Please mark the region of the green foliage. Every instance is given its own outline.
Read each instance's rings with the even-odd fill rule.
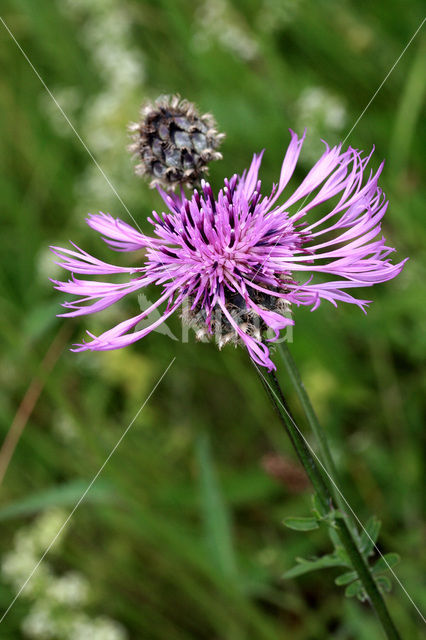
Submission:
[[[360,538],[360,549],[365,557],[367,557],[374,552],[374,547],[378,539],[379,534],[381,526],[381,523],[374,514],[367,521],[364,529],[362,530]]]
[[[307,531],[319,528],[319,523],[316,517],[288,517],[284,519],[283,524],[289,528],[299,531]]]
[[[357,572],[355,571],[352,571],[342,574],[335,579],[335,584],[339,586],[343,586],[354,581],[357,577]]]
[[[71,481],[28,496],[20,500],[16,500],[11,504],[0,508],[0,522],[5,520],[32,515],[53,507],[74,507],[87,488],[87,483],[80,480],[76,481]],[[112,487],[99,481],[90,491],[87,496],[88,503],[111,502],[115,502],[117,498]]]
[[[197,455],[200,467],[200,501],[204,516],[206,535],[210,553],[219,570],[230,579],[236,578],[236,561],[231,530],[229,513],[217,479],[213,463],[210,444],[207,435],[205,434],[199,437],[197,444]]]
[[[310,531],[319,528],[321,524],[326,524],[331,541],[334,547],[333,553],[310,559],[296,558],[297,565],[283,574],[283,578],[290,579],[316,570],[340,566],[352,569],[335,578],[335,584],[339,586],[346,586],[345,597],[356,597],[363,602],[368,599],[357,572],[354,568],[348,555],[341,542],[335,526],[336,518],[341,518],[342,514],[334,510],[327,514],[324,509],[318,497],[315,493],[312,499],[312,517],[286,517],[283,522],[286,527],[299,531]],[[396,553],[388,553],[380,556],[378,560],[371,566],[369,559],[374,553],[380,530],[380,521],[373,515],[368,520],[362,532],[361,536],[357,535],[358,547],[378,587],[383,593],[391,591],[391,582],[388,576],[382,574],[391,569],[399,563],[401,557]]]
[[[296,558],[297,565],[283,574],[283,578],[290,579],[316,570],[333,567],[340,566],[342,562],[341,558],[336,555],[328,554],[330,555],[325,555],[320,558],[316,558],[312,560],[308,560],[303,558]]]

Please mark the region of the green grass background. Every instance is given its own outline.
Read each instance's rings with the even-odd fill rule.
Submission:
[[[55,318],[61,298],[47,280],[59,276],[48,256],[47,245],[72,240],[105,260],[126,260],[126,256],[112,253],[84,223],[85,213],[103,210],[130,222],[129,216],[5,29],[0,24],[0,87],[1,299],[0,430],[4,439],[28,386],[39,380],[43,391],[28,420],[1,487],[0,554],[12,549],[16,533],[53,504],[68,514],[170,362],[176,360],[69,523],[60,550],[47,559],[58,574],[71,569],[82,573],[91,585],[90,615],[108,615],[124,625],[129,638],[153,640],[380,639],[382,634],[368,606],[344,599],[333,569],[285,582],[281,577],[296,558],[330,551],[326,532],[300,533],[282,527],[285,515],[308,515],[310,490],[296,492],[264,472],[262,457],[274,450],[297,464],[241,348],[218,351],[213,344],[185,343],[157,333],[120,352],[72,354],[67,347],[88,328],[97,333],[136,311],[138,301],[129,298],[101,316],[72,321]],[[277,177],[289,137],[286,129],[308,127],[308,142],[296,175],[299,180],[309,167],[321,136],[333,143],[345,137],[423,19],[420,0],[347,1],[213,0],[209,3],[180,0],[78,0],[3,0],[1,15],[143,230],[150,230],[145,217],[160,204],[158,196],[133,175],[125,126],[136,117],[141,100],[176,91],[214,114],[227,137],[222,148],[224,159],[211,168],[210,180],[217,188],[224,176],[244,170],[254,152],[267,148],[261,175],[266,191]],[[382,185],[391,200],[383,230],[400,257],[411,256],[401,276],[366,293],[374,301],[366,318],[356,307],[323,305],[316,311],[296,309],[292,350],[331,442],[342,478],[342,490],[363,523],[373,512],[384,522],[379,548],[402,555],[396,573],[415,603],[424,607],[426,593],[422,580],[422,437],[425,390],[424,363],[426,341],[424,328],[425,236],[422,176],[425,130],[421,114],[425,77],[424,36],[419,33],[351,134],[348,143],[368,151],[375,144],[374,167],[386,157]],[[395,581],[387,602],[404,639],[421,638],[422,622],[402,589]],[[316,86],[345,108],[346,122],[338,126],[319,113],[304,122],[301,95]],[[1,638],[18,638],[32,598],[19,598],[0,626]],[[49,376],[40,367],[54,339],[60,354]],[[281,370],[280,379],[302,427],[306,428],[292,388]],[[16,591],[5,579],[0,586],[0,610],[6,610]],[[139,59],[143,73],[128,71],[117,54]],[[177,336],[181,331],[178,316],[167,324]]]

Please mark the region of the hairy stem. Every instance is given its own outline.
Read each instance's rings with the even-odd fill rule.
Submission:
[[[312,454],[301,432],[298,428],[287,406],[284,396],[274,372],[261,372],[256,365],[256,370],[267,393],[283,424],[288,435],[325,511],[331,515],[335,509],[332,495],[329,489],[328,483]],[[343,518],[335,518],[335,527],[341,542],[364,588],[372,607],[381,623],[386,636],[390,640],[401,640],[388,611],[387,607],[381,594],[363,557],[360,552],[351,532]]]
[[[358,538],[358,531],[353,517],[337,487],[341,484],[339,481],[339,477],[328,443],[326,435],[320,424],[304,385],[299,371],[287,345],[283,342],[278,348],[282,360],[292,383],[295,389],[309,425],[313,432],[318,443],[320,456],[324,465],[333,481],[329,484],[329,488],[336,503],[339,509],[345,516],[349,527],[356,538]]]

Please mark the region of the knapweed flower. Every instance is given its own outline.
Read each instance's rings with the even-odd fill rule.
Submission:
[[[149,177],[151,187],[161,186],[168,190],[185,185],[194,189],[208,169],[208,163],[223,157],[217,150],[225,136],[217,131],[214,117],[208,113],[200,115],[194,104],[175,95],[171,96],[161,96],[153,103],[149,102],[142,105],[140,122],[130,124],[133,141],[128,149],[140,160],[135,169],[137,175]]]
[[[335,305],[339,302],[354,303],[364,310],[369,301],[355,298],[349,293],[353,288],[370,286],[393,278],[400,272],[405,261],[393,265],[388,257],[394,249],[387,247],[381,233],[381,221],[389,204],[377,183],[384,164],[365,178],[366,168],[371,156],[350,147],[343,152],[340,145],[326,150],[292,194],[284,200],[282,194],[294,172],[304,139],[291,132],[291,141],[284,158],[278,183],[273,186],[270,195],[263,196],[258,175],[263,153],[254,156],[249,169],[240,176],[233,175],[215,197],[210,185],[203,180],[200,191],[194,190],[190,197],[159,191],[167,208],[166,212],[152,214],[153,237],[149,237],[122,221],[104,213],[89,216],[87,222],[116,251],[147,250],[143,264],[133,267],[116,266],[102,261],[74,245],[74,249],[51,248],[61,260],[59,264],[73,274],[68,282],[54,282],[59,291],[80,296],[76,301],[63,303],[67,310],[64,316],[78,316],[103,310],[126,296],[155,283],[163,289],[158,300],[147,309],[87,342],[77,345],[75,350],[108,350],[127,346],[152,332],[185,302],[187,310],[184,315],[205,335],[213,336],[215,322],[219,313],[221,326],[219,346],[230,339],[245,344],[253,361],[270,369],[274,368],[266,342],[278,340],[279,331],[295,321],[285,312],[293,305],[310,305],[315,310],[323,299]],[[128,274],[129,280],[123,284],[81,279],[74,274],[92,275]],[[163,303],[167,306],[156,321],[141,329],[136,326]],[[320,204],[323,213],[314,215]],[[269,329],[273,335],[265,336],[265,329]]]

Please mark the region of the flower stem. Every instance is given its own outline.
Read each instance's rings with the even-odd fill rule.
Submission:
[[[315,436],[318,443],[320,455],[327,471],[333,482],[329,483],[329,488],[339,509],[345,516],[353,535],[358,539],[358,531],[354,519],[337,487],[340,483],[338,474],[328,443],[325,433],[320,424],[304,385],[299,371],[287,345],[283,343],[278,346],[280,355],[288,374],[295,389],[305,414],[307,420]]]
[[[267,393],[283,424],[288,435],[325,511],[332,516],[335,509],[330,491],[321,469],[317,464],[301,432],[298,428],[289,410],[285,399],[274,372],[260,372],[256,365],[256,370]],[[334,524],[341,542],[358,576],[369,599],[371,605],[381,623],[386,636],[390,640],[401,640],[392,620],[382,596],[363,557],[360,552],[344,518],[335,518]]]

